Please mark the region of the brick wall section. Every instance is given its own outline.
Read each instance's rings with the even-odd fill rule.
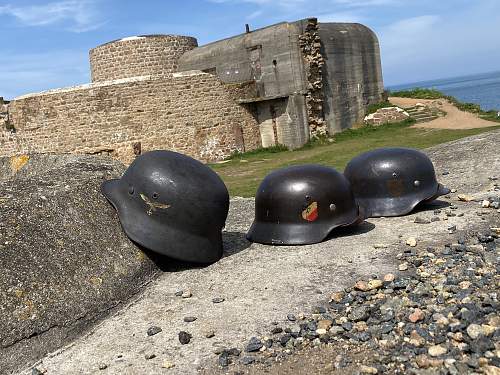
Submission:
[[[96,82],[148,75],[152,75],[157,76],[172,73],[176,71],[179,57],[187,51],[197,47],[197,40],[193,37],[170,35],[147,35],[149,36],[131,37],[107,43],[90,50],[90,61],[92,82]]]
[[[251,150],[261,145],[259,130],[256,120],[244,107],[237,104],[217,78],[210,74],[198,73],[175,74],[167,79],[146,77],[83,86],[30,95],[13,100],[9,106],[9,118],[17,132],[0,129],[0,155],[7,156],[23,153],[107,153],[126,163],[134,159],[134,147],[139,141],[142,152],[155,149],[169,149],[184,153],[204,161],[220,160],[235,151]]]

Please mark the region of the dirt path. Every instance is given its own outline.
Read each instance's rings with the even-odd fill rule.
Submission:
[[[421,103],[431,107],[435,107],[447,113],[445,116],[432,121],[414,125],[414,127],[423,128],[452,129],[468,129],[488,127],[494,126],[496,124],[490,121],[484,120],[472,113],[461,111],[449,102],[443,99],[436,100],[414,99],[410,98],[390,97],[389,101],[394,104],[403,108],[414,107],[417,103]]]

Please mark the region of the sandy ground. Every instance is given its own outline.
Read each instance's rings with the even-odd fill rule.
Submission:
[[[398,106],[404,108],[412,107],[419,103],[432,107],[435,107],[447,113],[445,116],[432,121],[414,125],[414,127],[423,128],[452,129],[469,129],[495,126],[496,123],[479,118],[477,115],[467,112],[461,111],[449,102],[441,99],[437,100],[414,99],[410,98],[390,97],[389,101]]]
[[[359,228],[336,232],[329,240],[315,245],[274,247],[248,243],[243,236],[253,218],[253,201],[249,199],[232,199],[228,224],[224,236],[226,255],[222,260],[206,268],[184,269],[164,273],[139,296],[72,344],[47,356],[35,365],[48,374],[192,374],[201,371],[212,374],[225,370],[217,369],[217,356],[214,352],[221,348],[243,348],[251,336],[262,337],[270,331],[273,322],[287,325],[287,314],[308,312],[333,292],[352,284],[355,280],[397,271],[398,262],[394,256],[401,250],[406,238],[414,235],[423,247],[436,241],[454,241],[447,229],[449,225],[456,225],[459,231],[469,227],[487,228],[493,220],[499,221],[497,210],[489,210],[482,216],[476,215],[481,206],[476,202],[460,202],[454,194],[434,204],[442,208],[454,202],[465,215],[423,225],[414,223],[416,213],[402,217],[369,219]],[[488,178],[498,172],[499,158],[496,149],[500,135],[500,130],[449,143],[427,150],[436,167],[440,181],[449,187],[457,189],[457,193],[485,194],[493,182]],[[331,363],[325,361],[332,353],[320,351],[295,357],[289,363],[269,369],[247,368],[254,373],[291,374],[330,373]],[[179,344],[178,334],[182,329],[192,335],[191,343],[184,345]],[[149,337],[146,332],[151,325],[161,327],[162,332]],[[192,298],[175,297],[175,291],[191,290]],[[430,206],[417,214],[423,216],[432,215],[434,207]],[[187,316],[197,316],[196,322],[187,323],[182,319]],[[386,243],[387,248],[375,249],[373,244]],[[223,303],[212,303],[214,297],[224,298]],[[28,368],[22,375],[28,375],[33,372]],[[310,371],[296,371],[299,367]],[[207,331],[213,331],[213,335],[206,335]]]

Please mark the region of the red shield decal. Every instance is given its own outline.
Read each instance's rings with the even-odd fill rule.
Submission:
[[[318,217],[318,207],[317,202],[313,202],[304,210],[302,212],[302,217],[303,219],[308,221],[311,222],[315,221]]]

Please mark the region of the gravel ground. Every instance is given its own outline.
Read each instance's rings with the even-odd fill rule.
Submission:
[[[328,241],[311,246],[275,247],[247,243],[244,233],[253,219],[253,201],[246,199],[232,199],[225,241],[226,255],[222,260],[206,268],[192,269],[182,265],[168,264],[165,272],[132,302],[68,347],[48,356],[23,373],[74,374],[112,374],[261,373],[283,374],[322,373],[408,373],[425,374],[498,373],[499,342],[498,287],[498,238],[500,193],[497,179],[500,165],[498,151],[500,132],[496,131],[436,147],[428,151],[437,168],[439,179],[453,189],[454,193],[405,217],[369,219],[358,228],[336,231]]]

